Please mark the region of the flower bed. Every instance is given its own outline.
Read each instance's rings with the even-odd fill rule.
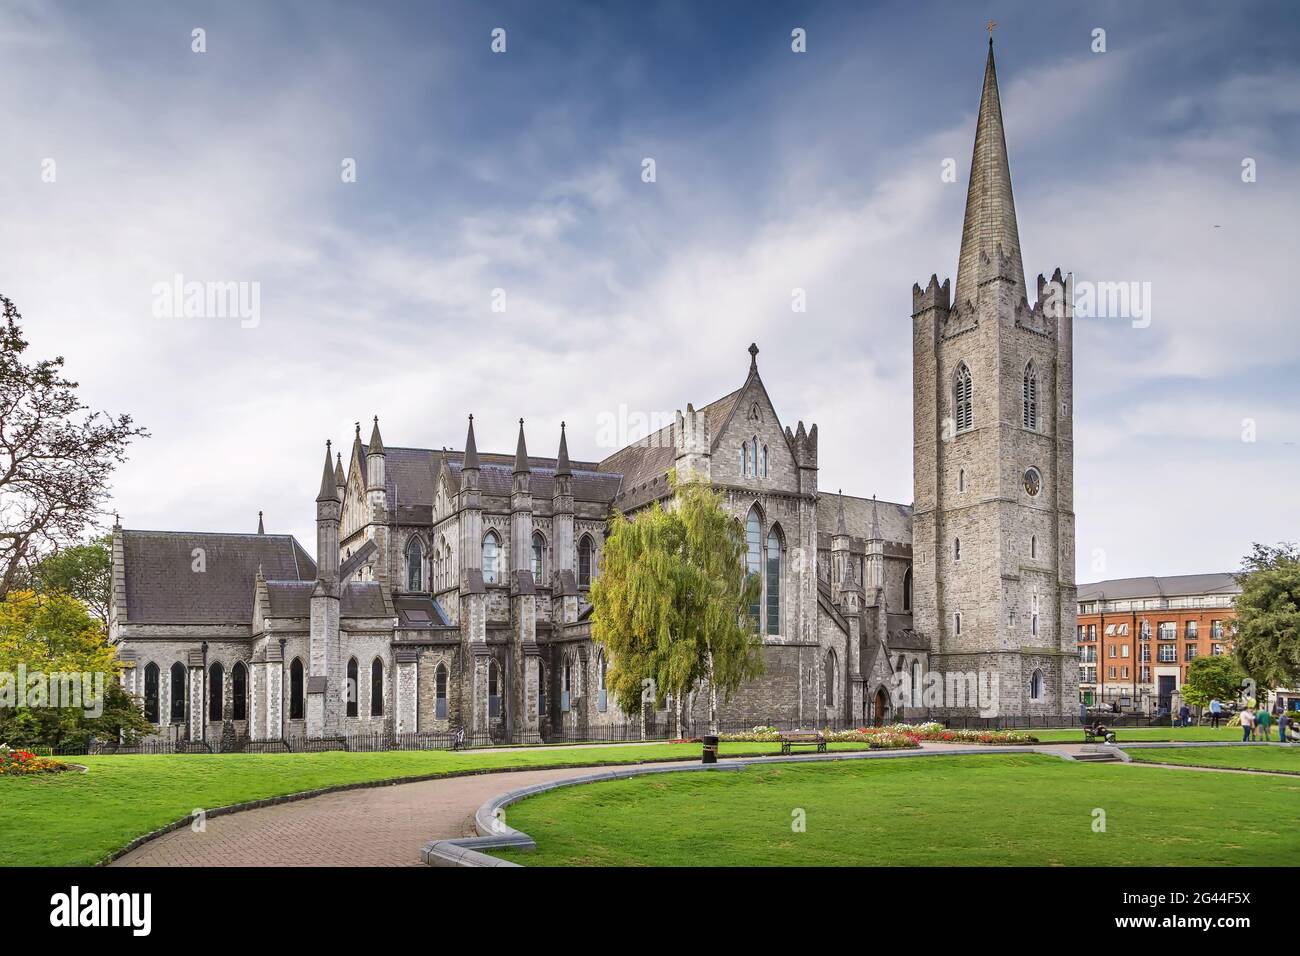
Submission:
[[[1032,735],[1019,731],[997,730],[950,730],[935,721],[922,724],[897,724],[840,731],[822,731],[827,742],[867,743],[874,749],[898,749],[908,746],[897,742],[900,737],[909,740],[911,746],[919,746],[920,741],[991,744],[1030,744],[1039,742]],[[749,731],[719,735],[721,742],[780,742],[780,732],[774,727],[758,726]]]
[[[10,776],[55,773],[70,770],[70,766],[64,762],[47,757],[40,757],[27,750],[14,750],[5,745],[0,745],[0,775]]]

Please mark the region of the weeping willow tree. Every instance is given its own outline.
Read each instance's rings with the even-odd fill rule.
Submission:
[[[662,708],[669,693],[674,699],[680,732],[683,701],[702,684],[710,691],[710,730],[716,730],[718,694],[727,702],[740,684],[762,673],[761,639],[748,607],[758,600],[760,581],[745,570],[745,541],[740,526],[723,509],[720,495],[700,481],[677,483],[671,474],[675,495],[664,508],[657,504],[628,517],[616,512],[605,543],[601,571],[591,587],[593,640],[604,648],[609,665],[606,684],[624,714],[639,714],[646,702]]]

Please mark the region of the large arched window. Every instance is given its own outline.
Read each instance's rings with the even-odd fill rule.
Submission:
[[[545,665],[539,658],[538,665],[538,712],[539,716],[547,714],[547,687],[546,683],[547,675]]]
[[[359,686],[359,667],[356,657],[351,657],[348,662],[346,672],[346,716],[356,718],[359,714],[358,708]]]
[[[232,697],[231,702],[231,719],[237,721],[247,720],[247,666],[240,660],[232,667],[231,680]]]
[[[739,451],[739,470],[742,475],[747,475],[747,468],[748,450],[747,443],[743,443]]]
[[[534,532],[532,539],[532,545],[531,566],[533,577],[535,582],[541,582],[543,574],[543,570],[545,543],[543,536],[540,532]]]
[[[445,662],[440,662],[435,671],[435,718],[440,719],[446,719],[448,715],[448,669]]]
[[[749,452],[747,469],[747,473],[757,478],[758,474],[758,466],[757,462],[758,450],[758,439],[755,435],[749,446]]]
[[[578,586],[583,587],[589,587],[592,579],[593,547],[592,541],[589,535],[583,535],[579,543],[578,556]]]
[[[971,375],[967,365],[963,362],[958,365],[954,378],[953,391],[954,401],[953,405],[955,426],[957,432],[966,431],[973,427],[973,385]]]
[[[209,707],[208,720],[215,722],[222,721],[224,712],[223,703],[223,681],[224,673],[222,665],[218,662],[214,662],[209,669]]]
[[[778,635],[781,631],[780,596],[781,584],[781,563],[782,549],[780,537],[777,529],[773,526],[767,537],[766,574],[766,633],[770,635]]]
[[[754,576],[760,575],[762,570],[762,544],[761,521],[757,507],[753,507],[749,513],[746,524],[746,568],[749,575]],[[750,616],[756,630],[759,625],[761,608],[760,599],[756,598],[750,605]]]
[[[484,536],[482,550],[482,570],[485,583],[496,583],[499,552],[499,541],[494,531],[490,531]]]
[[[1034,364],[1031,360],[1025,367],[1023,378],[1023,385],[1022,418],[1024,427],[1036,430],[1038,426],[1038,393],[1037,376]]]
[[[572,678],[572,663],[571,658],[566,657],[564,661],[561,676],[561,712],[566,712],[570,709]]]
[[[488,690],[489,718],[500,718],[501,703],[498,668],[495,660],[490,660],[488,664]]]
[[[1042,669],[1036,669],[1031,676],[1030,687],[1030,700],[1039,701],[1043,699],[1044,682]]]
[[[921,706],[921,666],[919,661],[914,660],[911,669],[911,707],[917,707]]]
[[[291,662],[290,671],[290,695],[289,718],[293,720],[304,720],[305,712],[304,687],[304,670],[302,662],[298,657]]]
[[[171,697],[170,718],[173,723],[179,723],[184,722],[187,702],[187,674],[185,666],[179,662],[175,662],[170,669],[170,693]]]
[[[371,674],[371,690],[370,713],[372,717],[382,716],[384,712],[384,668],[381,660],[377,657],[372,661]]]
[[[151,662],[144,668],[144,716],[147,721],[155,724],[159,723],[159,686],[160,670],[156,663]]]
[[[408,543],[406,550],[407,578],[407,590],[412,591],[422,591],[423,578],[422,574],[423,552],[418,538],[412,537]]]
[[[903,612],[909,612],[912,610],[912,601],[913,579],[912,569],[910,567],[904,572],[903,583]]]
[[[832,708],[835,704],[836,660],[834,650],[829,650],[826,655],[824,664],[825,670],[824,680],[825,690],[825,705]]]

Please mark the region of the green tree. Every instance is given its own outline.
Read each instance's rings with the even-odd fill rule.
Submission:
[[[675,495],[666,508],[656,504],[629,517],[616,512],[605,544],[601,573],[591,588],[593,639],[605,649],[609,666],[606,683],[624,714],[640,713],[645,703],[663,706],[667,694],[675,698],[679,720],[684,699],[703,683],[710,692],[710,729],[716,728],[717,695],[728,701],[740,684],[762,673],[761,639],[747,609],[759,597],[760,581],[745,570],[745,542],[739,524],[723,509],[720,495],[700,481],[679,483],[669,474]]]
[[[119,684],[120,663],[101,626],[78,599],[62,592],[43,594],[30,591],[12,591],[0,604],[0,741],[16,746],[58,745],[68,740],[82,740],[91,733],[105,740],[123,735],[129,740],[152,729],[144,719],[139,700],[126,693]],[[88,713],[86,707],[54,707],[49,700],[20,700],[16,692],[20,666],[29,680],[34,675],[77,674],[102,675],[102,710]]]
[[[1198,657],[1189,664],[1187,678],[1178,692],[1190,706],[1205,707],[1215,698],[1225,703],[1237,700],[1241,696],[1242,682],[1246,675],[1238,663],[1229,655]]]
[[[111,536],[103,535],[89,540],[85,543],[63,548],[50,554],[41,560],[35,569],[34,582],[36,589],[44,593],[63,592],[83,602],[99,619],[107,633],[111,585]]]
[[[1236,618],[1233,639],[1233,653],[1236,660],[1260,689],[1290,686],[1300,682],[1300,552],[1294,544],[1284,543],[1274,547],[1256,543],[1251,554],[1243,558],[1243,571],[1236,577],[1242,589],[1235,602]]]

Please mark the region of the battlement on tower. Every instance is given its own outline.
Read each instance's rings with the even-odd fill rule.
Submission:
[[[937,279],[937,274],[933,274],[924,290],[919,285],[914,283],[913,290],[913,312],[914,316],[931,309],[938,309],[944,312],[950,311],[951,305],[951,279],[946,279],[941,286]]]
[[[806,430],[804,424],[800,419],[797,424],[797,428],[792,432],[789,426],[785,426],[785,434],[793,449],[797,467],[810,468],[814,469],[818,467],[818,428],[816,424],[812,425],[810,429]]]

